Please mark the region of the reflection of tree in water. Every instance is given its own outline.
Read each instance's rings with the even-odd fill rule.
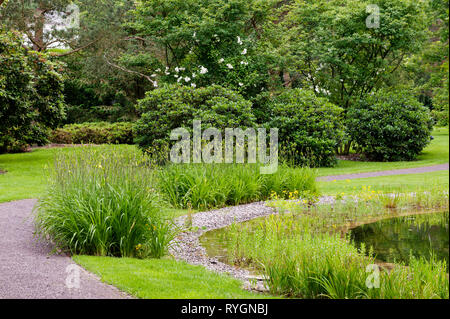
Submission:
[[[434,253],[439,260],[446,260],[448,266],[449,256],[449,215],[446,211],[445,213],[425,214],[384,220],[370,224],[363,225],[356,228],[351,231],[351,237],[357,246],[364,242],[367,247],[372,246],[376,255],[377,259],[388,262],[404,262],[408,264],[410,252],[416,257],[422,256],[426,258],[430,257],[430,250]]]

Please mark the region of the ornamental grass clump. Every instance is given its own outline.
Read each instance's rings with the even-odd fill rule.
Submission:
[[[183,208],[191,207],[202,210],[210,208],[242,204],[269,199],[273,192],[282,193],[282,192],[300,195],[306,192],[310,194],[318,194],[315,180],[316,172],[307,168],[291,168],[281,165],[274,174],[264,175],[260,173],[260,164],[170,164],[160,169],[158,175],[158,186],[161,192],[174,207]]]
[[[69,154],[60,152],[56,157],[50,175],[50,183],[47,192],[39,201],[36,220],[38,235],[50,237],[59,248],[75,254],[83,254],[105,256],[138,257],[162,257],[167,251],[171,240],[175,234],[172,225],[161,210],[161,197],[154,187],[154,173],[143,155],[131,147],[103,146],[99,147],[83,147]]]

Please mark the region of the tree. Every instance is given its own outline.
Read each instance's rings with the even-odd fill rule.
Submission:
[[[421,101],[432,110],[434,118],[438,125],[448,125],[449,87],[449,14],[449,4],[448,0],[428,0],[427,14],[430,18],[428,24],[430,32],[429,38],[426,42],[423,49],[412,56],[409,60],[404,69],[407,78],[412,80]]]
[[[426,37],[426,20],[421,2],[410,0],[401,1],[393,0],[382,0],[377,2],[378,7],[370,6],[372,2],[363,0],[321,0],[315,1],[297,0],[282,7],[279,14],[280,26],[279,34],[284,34],[284,41],[280,49],[297,86],[311,88],[320,96],[327,96],[331,102],[347,110],[353,103],[357,103],[359,99],[385,85],[387,80],[394,74],[410,54],[419,50]],[[347,143],[345,152],[349,150],[351,143]],[[370,8],[375,9],[372,13],[368,12]],[[379,17],[379,26],[375,23]],[[379,16],[376,11],[379,8]]]
[[[127,15],[130,9],[134,8],[134,0],[113,0],[109,1],[95,0],[22,0],[5,2],[0,13],[0,19],[7,28],[23,33],[26,40],[23,44],[39,52],[45,52],[67,64],[66,93],[69,103],[80,103],[88,107],[99,105],[90,103],[97,100],[102,104],[107,105],[119,104],[125,107],[132,105],[137,98],[142,98],[146,90],[150,88],[149,84],[142,80],[141,75],[122,72],[111,66],[108,62],[117,60],[125,52],[133,52],[140,43],[130,36],[124,25],[127,20]],[[144,61],[131,61],[123,65],[140,68]],[[92,92],[95,98],[81,99],[86,91]],[[71,26],[66,20],[71,17],[77,19],[76,23]],[[77,100],[72,98],[78,95]]]
[[[9,32],[0,31],[0,152],[21,150],[26,144],[44,142],[47,133],[47,129],[56,127],[65,114],[63,105],[61,66],[57,63],[51,62],[45,54],[27,50],[23,45],[19,35]]]
[[[187,85],[204,86],[211,84],[217,84],[237,90],[247,96],[254,95],[266,86],[268,70],[264,60],[257,53],[257,47],[263,31],[262,25],[266,19],[271,7],[275,1],[267,1],[253,0],[248,1],[236,0],[227,1],[223,0],[177,0],[171,1],[153,0],[139,2],[132,14],[132,21],[128,25],[130,29],[130,37],[139,41],[141,45],[131,54],[124,54],[121,59],[122,65],[138,60],[146,60],[148,68],[133,68],[128,70],[138,72],[156,87],[159,82],[172,83],[180,82]]]

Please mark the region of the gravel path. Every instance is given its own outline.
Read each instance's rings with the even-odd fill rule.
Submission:
[[[449,170],[449,163],[445,163],[447,164],[442,164],[438,165],[422,167],[402,169],[391,170],[361,173],[348,174],[327,176],[318,177],[316,181],[327,181],[340,180],[353,179],[374,177],[385,176],[397,175],[410,174],[415,174],[432,172],[444,170]]]
[[[263,278],[258,277],[247,270],[222,263],[216,259],[208,256],[205,249],[200,244],[199,237],[206,232],[228,226],[235,222],[239,223],[260,217],[262,217],[277,213],[275,209],[265,206],[264,202],[258,202],[249,204],[231,207],[210,211],[197,213],[192,215],[192,229],[199,229],[194,232],[185,229],[185,224],[187,216],[183,216],[176,219],[175,223],[185,231],[176,238],[174,247],[171,249],[171,253],[177,260],[183,260],[191,264],[198,265],[202,265],[210,270],[221,273],[226,273],[238,279],[244,281],[244,288],[260,291],[265,291],[263,282]],[[335,201],[333,197],[325,196],[320,199],[318,204]]]
[[[52,254],[52,245],[38,240],[33,236],[34,229],[32,217],[32,210],[37,200],[22,200],[0,204],[0,299],[54,299],[58,298],[70,299],[74,298],[79,299],[97,299],[128,298],[128,296],[112,286],[103,283],[94,275],[77,266],[69,256]],[[76,285],[76,280],[70,280],[70,274],[75,275],[79,270],[79,290],[75,287],[69,289],[66,285],[66,281],[69,275],[69,286]]]

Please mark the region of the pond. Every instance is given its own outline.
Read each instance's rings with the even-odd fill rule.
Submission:
[[[417,257],[422,256],[426,258],[430,257],[430,251],[432,251],[438,260],[445,260],[448,266],[449,256],[449,212],[419,214],[401,217],[397,217],[383,220],[359,226],[350,230],[350,237],[358,248],[363,242],[367,247],[372,247],[378,261],[387,262],[403,262],[407,264],[409,260],[410,253]],[[227,228],[206,232],[200,239],[201,244],[206,250],[208,255],[216,258],[220,261],[226,263],[230,263],[227,251]],[[251,227],[257,227],[262,220],[259,218],[245,223]]]
[[[350,231],[350,237],[354,241],[355,245],[359,246],[363,243],[368,247],[373,247],[377,260],[390,263],[397,262],[401,262],[408,263],[410,254],[419,257],[429,258],[431,250],[438,260],[445,260],[448,266],[449,256],[449,212],[442,213],[424,214],[386,219],[370,224],[365,224],[355,228]]]

